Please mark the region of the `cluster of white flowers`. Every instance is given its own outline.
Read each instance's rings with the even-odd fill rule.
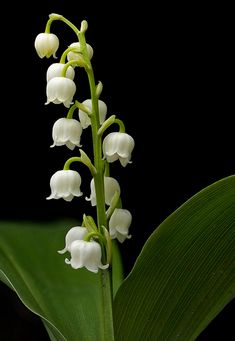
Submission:
[[[69,111],[67,116],[59,119],[54,123],[52,131],[53,143],[51,147],[66,145],[71,151],[81,146],[80,141],[83,130],[91,125],[91,119],[89,113],[92,113],[92,99],[86,99],[81,103],[77,101],[73,102],[73,99],[76,92],[76,86],[74,80],[76,66],[84,66],[84,61],[83,54],[80,42],[74,42],[69,46],[66,56],[68,62],[53,63],[48,69],[46,75],[47,84],[46,89],[47,100],[45,104],[53,103],[58,104],[62,103]],[[58,253],[70,252],[71,256],[70,261],[66,258],[65,262],[70,265],[75,269],[84,267],[93,272],[98,272],[98,269],[106,269],[109,265],[107,258],[102,253],[103,248],[101,246],[108,233],[100,234],[100,229],[96,231],[94,224],[90,224],[85,220],[84,225],[71,228],[68,232],[65,238],[65,248]],[[109,231],[109,239],[116,239],[122,243],[125,239],[130,238],[129,230],[132,220],[132,215],[127,209],[123,209],[120,205],[117,205],[121,192],[120,186],[117,180],[105,174],[104,171],[103,176],[105,205],[107,205],[107,226],[105,231]],[[111,163],[118,160],[124,168],[130,162],[131,156],[134,146],[134,139],[129,135],[122,131],[109,133],[105,136],[102,143],[103,163]],[[46,199],[57,199],[62,198],[67,201],[71,201],[75,197],[79,197],[83,195],[80,189],[81,185],[81,175],[76,171],[64,166],[64,169],[60,170],[53,174],[50,181],[51,193]],[[40,58],[55,56],[59,46],[59,38],[54,34],[46,32],[38,35],[35,40],[35,48]],[[100,129],[106,124],[107,106],[102,100],[98,99],[98,110]],[[91,194],[85,199],[90,201],[92,206],[97,206],[97,200],[94,177],[92,177],[90,185]],[[93,50],[91,46],[86,43],[86,50],[87,56],[91,59],[93,55]],[[86,159],[78,158],[73,159],[80,160],[89,166],[92,163],[85,153],[80,155],[86,155]],[[73,111],[78,108],[78,119],[73,118]],[[103,265],[102,261],[107,263]]]

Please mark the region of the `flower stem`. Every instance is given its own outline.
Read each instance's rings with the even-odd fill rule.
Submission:
[[[97,172],[94,177],[95,188],[96,192],[97,210],[97,222],[98,228],[102,234],[101,226],[107,227],[107,223],[105,211],[105,206],[104,183],[104,170],[102,158],[101,137],[97,134],[100,127],[99,116],[98,101],[98,97],[96,93],[96,87],[93,69],[90,62],[87,50],[86,45],[85,37],[83,33],[79,33],[79,40],[81,45],[81,49],[84,53],[84,57],[85,61],[89,67],[86,69],[89,82],[91,96],[92,106],[92,112],[90,117],[91,121],[92,137],[93,145],[94,161],[94,165]]]
[[[94,179],[96,195],[97,224],[98,230],[100,233],[104,235],[104,231],[103,227],[107,228],[107,222],[105,206],[104,177],[104,163],[102,159],[102,137],[97,133],[100,127],[98,97],[93,69],[88,54],[84,32],[80,32],[78,36],[85,62],[88,66],[86,69],[90,88],[90,92],[92,104],[92,111],[90,116],[91,122],[92,138],[94,158],[93,163],[97,172],[94,175]],[[112,293],[112,286],[111,269],[101,270],[101,283],[103,303],[104,341],[114,341],[113,316],[112,304],[113,300]]]
[[[45,32],[50,32],[50,27],[53,21],[57,20],[61,20],[62,21],[70,27],[75,33],[76,34],[78,35],[80,31],[78,29],[73,23],[61,15],[60,15],[56,13],[52,13],[49,15],[49,19],[46,26]]]
[[[102,285],[101,283],[103,290],[102,289],[103,299],[103,305],[104,309],[103,313],[104,329],[104,341],[114,341],[113,317],[112,304],[112,283],[110,273],[111,272],[107,269],[108,270],[101,270],[101,275]]]

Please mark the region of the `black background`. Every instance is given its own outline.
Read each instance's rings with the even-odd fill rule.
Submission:
[[[121,2],[93,4],[89,2],[69,1],[44,1],[33,3],[19,9],[10,8],[4,12],[9,20],[1,28],[2,33],[1,68],[2,77],[1,156],[1,196],[0,219],[41,221],[69,217],[80,220],[83,212],[91,210],[88,203],[80,198],[68,203],[64,201],[46,201],[46,197],[50,194],[49,181],[52,174],[63,167],[65,160],[76,153],[62,148],[48,148],[52,144],[51,131],[53,123],[67,112],[62,105],[43,105],[46,101],[45,88],[46,82],[45,75],[47,68],[54,60],[39,59],[33,47],[35,36],[44,30],[48,15],[53,12],[62,14],[78,26],[83,18],[88,21],[87,41],[94,49],[93,63],[96,79],[102,81],[104,88],[101,98],[108,105],[108,115],[115,114],[124,121],[128,133],[133,136],[136,142],[131,164],[124,168],[118,163],[112,165],[111,174],[119,180],[122,190],[123,206],[133,213],[133,221],[131,229],[132,239],[121,245],[127,274],[128,273],[148,236],[171,212],[199,190],[217,180],[234,173],[235,169],[234,144],[234,89],[231,83],[234,79],[232,21],[230,15],[231,9],[224,6],[207,5],[152,4],[148,1],[128,6]],[[5,328],[6,340],[48,340],[47,336],[39,320],[24,308],[16,298],[5,286],[1,285],[0,295],[2,320],[0,327]],[[198,340],[213,340],[219,336],[225,340],[231,340],[235,335],[231,319],[235,310],[233,301],[204,331]],[[60,42],[59,55],[76,37],[62,22],[52,24],[52,32],[58,35]],[[84,72],[80,69],[77,74],[77,97],[81,102],[88,97],[88,88]],[[86,144],[90,137],[87,129],[82,136],[83,149],[87,151]],[[82,189],[85,195],[89,195],[89,181],[83,180]],[[84,178],[87,174],[85,170],[80,170]]]

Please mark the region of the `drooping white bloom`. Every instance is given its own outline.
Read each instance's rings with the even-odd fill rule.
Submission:
[[[107,106],[102,100],[98,100],[99,118],[100,124],[102,124],[105,120],[107,112]],[[91,123],[91,121],[89,117],[85,112],[80,109],[79,110],[79,119],[82,125],[83,129],[87,128]],[[91,99],[88,99],[82,102],[82,104],[86,106],[91,110],[92,110],[92,103]]]
[[[73,170],[61,170],[53,174],[50,180],[51,194],[47,199],[48,200],[53,199],[57,199],[62,198],[67,201],[71,201],[75,195],[77,198],[83,194],[80,189],[81,183],[81,177],[79,173]]]
[[[71,260],[66,259],[65,261],[66,263],[71,265],[73,269],[78,269],[84,267],[88,270],[92,272],[97,273],[99,268],[102,269],[107,269],[109,265],[110,264],[103,265],[101,262],[102,253],[100,244],[94,241],[75,240],[71,243],[70,250],[71,256]]]
[[[56,57],[56,55],[55,54],[58,49],[59,45],[59,40],[57,36],[55,34],[51,33],[41,33],[39,34],[38,34],[35,40],[34,45],[37,53],[40,58],[42,58],[46,56],[48,58],[52,56],[52,54],[55,59]]]
[[[60,118],[54,123],[52,131],[52,137],[54,142],[52,146],[50,147],[66,145],[69,149],[73,150],[76,146],[81,147],[80,142],[82,131],[82,127],[79,121],[72,119],[64,118]]]
[[[104,159],[105,157],[108,162],[113,162],[119,159],[120,163],[124,167],[130,162],[131,156],[134,146],[135,143],[133,138],[129,135],[125,133],[117,132],[112,132],[105,137],[103,141],[103,149]]]
[[[128,235],[129,228],[131,224],[132,220],[132,216],[130,212],[128,210],[120,208],[115,208],[115,209],[109,221],[109,230],[111,239],[117,238],[119,242],[123,242],[126,238],[131,238],[131,235]]]
[[[44,104],[50,104],[48,103],[53,102],[54,104],[58,104],[63,103],[65,107],[69,108],[72,103],[72,100],[74,95],[76,91],[76,86],[73,80],[69,79],[65,77],[55,77],[51,79],[48,81],[46,89],[47,98],[47,102]]]
[[[104,177],[104,183],[105,199],[105,203],[108,205],[110,205],[113,197],[117,191],[120,195],[120,186],[117,180],[112,177]],[[89,198],[86,197],[86,200],[91,201],[91,205],[94,206],[96,205],[96,192],[95,190],[94,177],[91,181],[90,185],[91,193]]]
[[[83,239],[88,233],[88,232],[87,228],[78,226],[71,228],[66,235],[65,240],[65,248],[62,250],[58,251],[58,253],[62,254],[66,252],[67,251],[71,252],[71,244],[76,240],[83,240]]]
[[[77,52],[71,51],[67,54],[67,59],[68,61],[75,60],[79,60],[81,58],[81,54]],[[89,57],[89,59],[91,59],[93,55],[93,49],[87,42],[86,44],[87,48]],[[80,42],[75,42],[69,45],[71,46],[68,47],[73,47],[79,50],[80,50]]]
[[[54,63],[50,65],[47,71],[46,76],[47,82],[51,79],[55,77],[60,77],[62,76],[62,72],[65,65],[66,64],[60,63]],[[66,78],[73,80],[75,75],[75,72],[73,67],[69,66],[66,71]]]

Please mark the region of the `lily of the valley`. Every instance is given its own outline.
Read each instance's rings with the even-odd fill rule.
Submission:
[[[74,119],[63,118],[59,118],[54,124],[52,131],[53,145],[50,147],[66,145],[69,149],[73,150],[76,146],[81,147],[80,142],[82,131],[82,127],[79,121],[78,121]]]
[[[83,240],[83,239],[88,233],[88,232],[87,228],[78,226],[75,226],[70,229],[66,235],[65,240],[65,248],[62,250],[58,251],[58,253],[63,254],[68,251],[69,252],[71,252],[71,245],[74,241],[79,240]]]
[[[103,143],[103,149],[104,159],[105,157],[108,162],[113,162],[119,159],[120,163],[124,168],[130,161],[132,152],[135,144],[134,140],[131,136],[126,133],[118,132],[113,132],[111,133],[110,133],[104,138]]]
[[[105,120],[107,112],[107,106],[102,100],[98,100],[99,119],[101,125]],[[79,119],[82,125],[83,129],[87,128],[90,124],[91,126],[91,121],[89,117],[85,112],[80,109],[79,110]],[[83,100],[82,104],[90,109],[91,112],[92,110],[92,103],[91,99],[88,99],[84,101]]]
[[[71,243],[70,248],[71,258],[70,260],[66,259],[65,260],[66,263],[71,265],[73,269],[78,269],[84,267],[88,270],[92,272],[97,273],[99,269],[107,269],[109,265],[110,264],[107,264],[103,265],[101,261],[102,253],[100,244],[95,241],[92,241],[76,240]]]
[[[51,194],[47,199],[47,200],[54,199],[58,199],[62,198],[66,201],[71,201],[75,195],[77,197],[82,196],[82,194],[83,194],[80,189],[81,183],[81,177],[79,173],[73,170],[60,170],[55,173],[52,176],[50,180]]]
[[[131,235],[128,235],[130,226],[132,221],[132,216],[130,212],[128,210],[120,208],[115,208],[115,209],[109,221],[109,227],[110,235],[111,239],[117,238],[119,242],[123,243],[125,239],[127,239],[131,238]]]
[[[40,58],[42,58],[46,56],[48,58],[52,56],[52,54],[55,59],[56,57],[56,51],[58,50],[59,44],[59,40],[57,36],[55,34],[51,33],[42,33],[38,34],[35,40],[34,45],[37,53]]]
[[[112,177],[106,177],[105,175],[104,180],[104,185],[105,199],[105,203],[108,205],[110,205],[113,198],[116,192],[119,194],[120,194],[120,186],[117,180]],[[96,205],[96,193],[95,188],[94,177],[91,181],[90,185],[91,193],[89,198],[86,198],[86,200],[91,201],[91,205],[94,206]]]
[[[71,79],[64,77],[54,77],[48,81],[46,89],[47,98],[47,102],[44,104],[48,104],[51,102],[55,104],[58,104],[63,103],[65,107],[69,108],[72,103],[72,100],[74,95],[76,91],[76,87],[75,83]]]
[[[60,63],[52,63],[47,70],[46,76],[47,82],[51,79],[55,77],[60,77],[62,76],[62,72],[65,65],[66,64]],[[69,66],[66,71],[66,78],[73,80],[75,76],[75,72],[73,67]]]
[[[67,59],[68,61],[75,60],[79,60],[81,58],[81,54],[80,52],[70,51],[67,55]],[[86,45],[88,53],[89,59],[91,59],[93,55],[93,49],[87,42]],[[80,42],[75,42],[69,45],[69,47],[71,47],[75,48],[80,51],[81,49],[81,47]]]

